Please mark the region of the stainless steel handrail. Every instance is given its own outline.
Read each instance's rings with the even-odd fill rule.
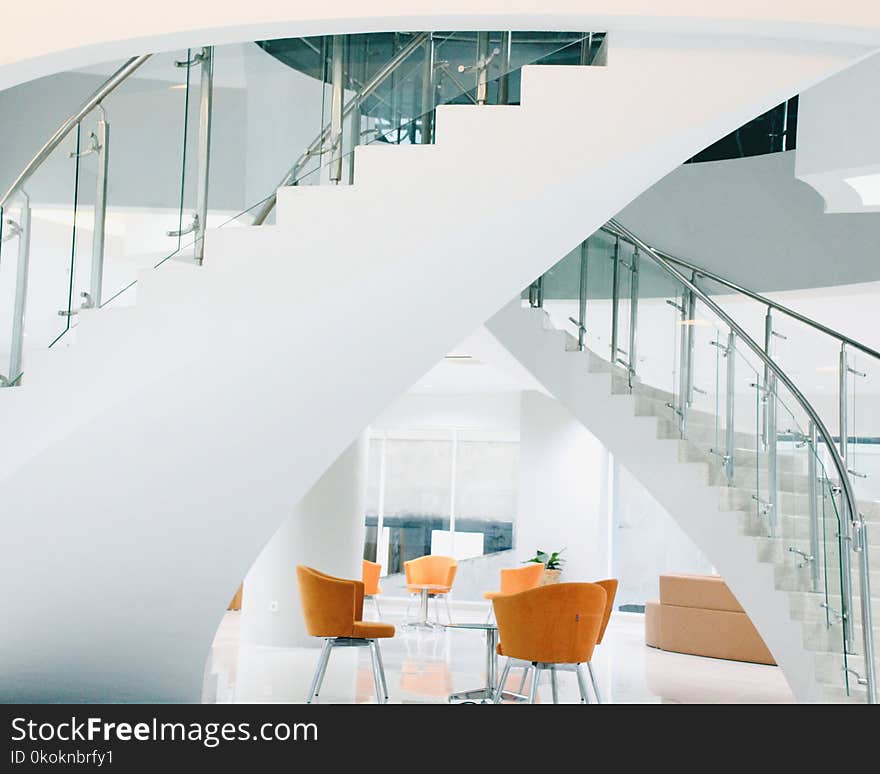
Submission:
[[[704,268],[654,247],[654,251],[668,261],[684,267],[700,276],[707,278],[773,309],[777,310],[790,317],[862,352],[880,361],[880,353],[864,344],[772,300],[722,277]],[[614,236],[619,236],[626,241],[630,241],[625,235],[619,231],[620,225],[611,226],[607,224],[600,229]]]
[[[343,120],[355,110],[367,97],[387,80],[419,47],[423,45],[432,33],[424,32],[415,36],[393,57],[347,102],[342,111]],[[318,153],[324,145],[331,132],[331,127],[329,122],[295,162],[277,185],[276,189],[294,184],[301,168],[310,158]],[[262,225],[275,206],[278,194],[274,193],[264,201],[256,214],[252,225]]]
[[[864,521],[858,510],[856,498],[847,469],[830,433],[817,412],[787,374],[741,326],[736,322],[698,286],[679,271],[653,248],[616,221],[612,220],[608,224],[643,254],[649,257],[668,274],[694,294],[726,324],[758,357],[763,363],[789,391],[814,424],[817,432],[823,439],[837,474],[849,514],[849,526],[843,540],[851,542],[853,529],[859,537],[859,549],[862,553],[860,572],[861,606],[868,703],[876,703],[876,689],[870,589],[870,563],[868,559],[868,545],[865,535]]]
[[[0,208],[5,207],[11,199],[24,185],[27,181],[71,131],[78,124],[111,93],[150,58],[152,54],[144,54],[129,59],[121,66],[85,101],[81,107],[64,121],[26,166],[0,200]]]

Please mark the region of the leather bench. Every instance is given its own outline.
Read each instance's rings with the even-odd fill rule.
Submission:
[[[675,574],[660,575],[660,600],[647,602],[645,612],[645,637],[647,645],[667,651],[708,657],[775,665],[772,655],[752,623],[724,581],[718,576]]]

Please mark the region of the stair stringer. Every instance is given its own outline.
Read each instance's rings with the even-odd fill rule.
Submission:
[[[566,349],[567,332],[545,328],[546,313],[540,309],[523,308],[518,299],[487,321],[486,327],[533,376],[601,441],[616,458],[672,516],[721,574],[752,620],[782,670],[799,702],[819,702],[823,698],[816,679],[814,655],[804,646],[802,626],[791,618],[789,594],[776,588],[773,565],[759,561],[755,538],[742,533],[743,512],[720,510],[719,487],[709,484],[709,465],[704,462],[681,462],[678,458],[678,440],[658,438],[656,416],[636,415],[636,395],[612,392],[612,373],[587,370],[592,353]]]

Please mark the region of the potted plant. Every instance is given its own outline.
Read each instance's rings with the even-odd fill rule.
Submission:
[[[542,585],[559,582],[562,571],[562,567],[565,560],[560,557],[561,553],[566,549],[562,549],[549,553],[538,550],[535,556],[527,561],[537,563],[542,563],[545,569],[542,581]]]

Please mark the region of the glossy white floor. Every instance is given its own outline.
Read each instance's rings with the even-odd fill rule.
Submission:
[[[617,612],[613,615],[605,640],[597,649],[593,662],[605,703],[786,703],[794,700],[780,669],[774,667],[667,653],[644,646],[643,615]],[[402,608],[388,604],[383,607],[384,619],[398,626],[396,637],[381,642],[391,703],[446,703],[449,693],[480,687],[485,683],[485,641],[483,632],[451,629],[415,630],[402,627]],[[206,672],[204,701],[226,703],[284,703],[304,701],[319,652],[317,648],[277,648],[238,645],[238,613],[229,612],[219,627]],[[320,697],[321,703],[374,702],[369,650],[365,648],[334,650]],[[559,674],[560,702],[578,702],[577,682],[573,673]],[[453,605],[453,616],[456,621],[485,621],[485,610]],[[538,687],[539,702],[551,702],[549,679],[544,677]],[[516,689],[520,686],[521,670],[512,670],[508,686]]]

